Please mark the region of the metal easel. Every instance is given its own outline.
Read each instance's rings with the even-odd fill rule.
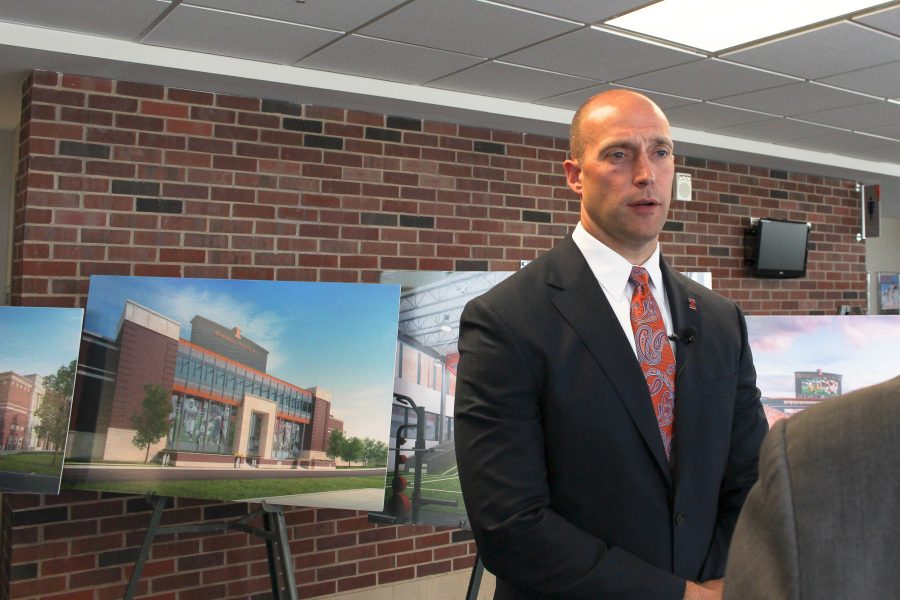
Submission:
[[[168,498],[149,493],[145,498],[153,508],[151,519],[123,599],[130,600],[134,598],[144,566],[149,555],[154,538],[158,534],[215,532],[220,533],[232,530],[239,530],[263,538],[266,542],[267,557],[274,600],[294,600],[298,599],[283,507],[262,501],[259,509],[235,521],[159,527],[159,523]],[[247,524],[251,519],[261,515],[264,529],[260,529]]]

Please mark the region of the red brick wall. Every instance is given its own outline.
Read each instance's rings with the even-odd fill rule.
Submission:
[[[0,543],[12,550],[0,590],[4,598],[54,600],[109,600],[122,597],[150,517],[150,506],[143,497],[68,491],[58,496],[4,494]],[[285,513],[300,598],[306,598],[389,583],[471,567],[474,548],[464,532],[421,526],[371,526],[365,513],[329,509],[287,508]],[[240,531],[221,534],[169,534],[157,536],[142,576],[137,597],[164,600],[189,597],[208,599],[265,597],[270,588],[265,547],[260,539]],[[163,513],[162,526],[226,520],[241,518],[258,506],[241,503],[213,503],[188,499],[174,499]],[[248,524],[262,528],[258,520]]]
[[[105,274],[305,280],[373,281],[385,269],[453,270],[512,269],[551,246],[577,219],[577,200],[561,182],[566,140],[382,115],[36,71],[26,84],[16,214],[13,302],[21,305],[83,305],[90,274]],[[679,170],[693,174],[695,201],[675,203],[663,239],[665,252],[681,270],[711,270],[717,289],[739,301],[748,313],[834,313],[839,304],[864,304],[864,246],[854,240],[860,224],[853,182],[678,156]],[[752,280],[744,263],[743,234],[751,216],[802,219],[813,222],[809,276],[795,281]]]
[[[381,270],[510,270],[552,246],[577,220],[577,200],[562,182],[566,140],[392,116],[36,71],[25,85],[16,210],[12,303],[26,305],[84,305],[90,274],[152,275],[293,280],[376,281]],[[691,203],[676,202],[662,239],[664,251],[678,269],[712,271],[715,287],[753,314],[834,314],[839,304],[865,306],[864,247],[853,238],[860,225],[853,182],[678,156],[678,170],[692,174],[695,193]],[[104,598],[120,594],[149,514],[143,499],[66,491],[60,496],[5,495],[0,552],[12,570],[11,597],[50,596],[55,593]],[[421,527],[376,527],[367,524],[363,513],[289,508],[287,515],[301,598],[470,567],[474,548],[463,532]],[[154,547],[141,589],[154,598],[173,598],[187,591],[207,597],[245,597],[268,589],[263,545],[243,534],[171,537]],[[753,280],[743,261],[743,235],[752,215],[812,221],[809,275],[802,280]],[[186,522],[244,514],[247,506],[178,500],[165,519]]]

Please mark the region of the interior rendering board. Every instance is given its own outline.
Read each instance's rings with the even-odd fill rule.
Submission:
[[[0,337],[4,341],[0,348],[0,492],[55,494],[59,491],[83,316],[83,310],[79,308],[4,307],[0,308]]]
[[[396,336],[397,360],[394,376],[394,398],[391,425],[385,514],[371,516],[374,521],[381,520],[452,526],[468,526],[460,491],[453,438],[454,406],[460,316],[466,303],[508,277],[513,272],[487,272],[389,271],[382,274],[381,282],[401,285],[399,320]]]
[[[382,509],[393,381],[399,290],[398,285],[93,276],[90,282],[63,487],[239,501],[264,499],[275,504],[371,510]]]

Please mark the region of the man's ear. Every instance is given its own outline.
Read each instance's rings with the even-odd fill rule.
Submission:
[[[582,185],[581,176],[582,170],[576,160],[570,158],[564,161],[563,165],[565,172],[567,185],[577,194],[581,197],[582,191]]]

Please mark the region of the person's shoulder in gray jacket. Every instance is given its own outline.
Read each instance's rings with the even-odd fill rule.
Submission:
[[[829,400],[774,425],[764,442],[759,461],[760,476],[744,506],[733,537],[725,579],[725,600],[844,600],[900,598],[900,386],[900,376],[885,382]]]

